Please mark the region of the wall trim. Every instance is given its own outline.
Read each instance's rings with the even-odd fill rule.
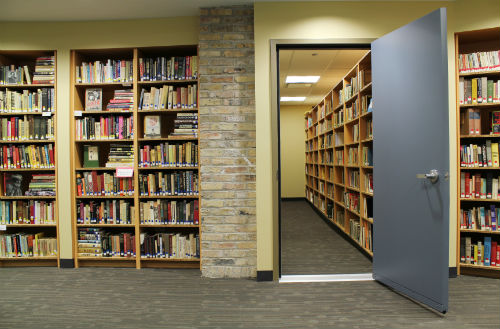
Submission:
[[[75,267],[74,263],[74,259],[60,259],[60,268],[73,268]]]
[[[449,267],[449,278],[456,278],[457,276],[457,267]]]
[[[258,282],[273,281],[273,271],[271,270],[267,270],[269,271],[257,271],[257,280]]]

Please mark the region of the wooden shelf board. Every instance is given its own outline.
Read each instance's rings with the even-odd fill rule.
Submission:
[[[56,85],[54,84],[0,84],[0,88],[13,88],[17,89],[22,88],[48,88],[52,87],[52,88]]]
[[[359,122],[359,117],[356,117],[347,121],[345,121],[344,125],[346,126],[354,123]]]
[[[467,77],[481,75],[500,75],[500,71],[476,71],[478,72],[464,73],[460,73],[459,71],[459,77]]]
[[[348,209],[350,208],[345,207],[346,210],[355,215],[359,217],[361,217],[360,213],[359,213],[354,210]]]
[[[334,130],[341,130],[342,129],[343,131],[344,126],[343,122],[342,124],[335,126],[334,125]]]
[[[76,143],[104,143],[108,142],[113,143],[121,143],[132,142],[135,140],[131,139],[101,139],[97,140],[93,139],[95,140],[75,140]]]
[[[345,143],[344,145],[348,147],[351,146],[359,145],[359,141],[357,141],[353,142]]]
[[[185,109],[179,108],[181,109],[152,109],[142,110],[140,109],[136,112],[141,113],[173,113],[192,112],[197,112],[198,110],[198,108],[191,108]]]
[[[346,189],[348,189],[352,191],[354,191],[359,193],[360,191],[360,189],[359,188],[349,187],[351,186],[346,186]]]
[[[75,87],[97,87],[101,86],[103,87],[107,86],[132,87],[132,86],[134,82],[132,81],[128,82],[115,82],[95,83],[74,83]]]
[[[29,169],[23,168],[18,168],[14,169],[13,168],[9,169],[0,169],[0,172],[22,172],[41,171],[55,171],[55,168],[27,168]]]
[[[14,228],[19,227],[38,227],[36,228],[44,227],[53,228],[57,227],[57,224],[6,224],[6,226],[7,228],[12,227]]]
[[[344,144],[340,145],[335,145],[334,147],[335,149],[339,148],[343,148],[344,146]]]
[[[197,83],[198,81],[198,79],[183,79],[181,80],[173,79],[172,80],[168,80],[148,81],[137,81],[138,85],[147,85],[166,84],[176,84]]]
[[[463,138],[500,138],[500,135],[460,135],[461,140]]]
[[[361,191],[361,193],[362,193],[369,196],[373,197],[373,192],[369,192]]]
[[[47,144],[51,143],[55,143],[55,140],[51,139],[52,140],[23,140],[7,141],[3,141],[5,140],[0,141],[0,144],[34,144],[43,143]]]
[[[140,224],[140,227],[143,228],[198,228],[201,226],[197,224]]]
[[[461,167],[458,169],[463,170],[500,170],[500,167]]]
[[[345,167],[348,168],[359,168],[359,165],[351,164],[346,164]]]
[[[134,196],[77,196],[75,197],[77,200],[82,199],[80,200],[93,199],[134,199]]]
[[[361,165],[360,167],[364,169],[373,169],[373,166],[371,166]]]
[[[43,257],[0,257],[0,261],[12,260],[21,261],[25,261],[44,260],[57,260],[58,257],[56,256],[47,256]]]
[[[358,92],[363,93],[371,89],[372,85],[372,82],[370,82],[363,87],[362,86],[361,90]]]
[[[496,102],[498,103],[489,102],[491,103],[483,102],[485,103],[481,103],[465,104],[460,104],[460,108],[481,107],[500,107],[500,103]]]
[[[44,114],[41,112],[0,112],[0,116],[11,116],[28,115],[38,115],[42,116]],[[55,112],[50,112],[51,116],[55,114]]]
[[[345,208],[344,204],[338,201],[334,200],[334,204],[335,203],[345,209]]]
[[[188,198],[191,199],[195,199],[199,198],[199,195],[188,195],[184,196],[172,195],[170,196],[139,196],[139,199],[184,199]]]
[[[361,216],[362,219],[372,224],[374,223],[373,218],[369,218],[364,216]]]
[[[361,140],[361,143],[364,143],[373,142],[373,137],[372,137],[365,139]]]
[[[198,137],[191,136],[187,136],[185,137],[172,137],[154,138],[139,138],[138,141],[141,142],[146,142],[165,141],[174,141],[193,140],[198,140]]]
[[[486,266],[470,264],[460,263],[460,267],[473,268],[479,269],[483,269],[495,271],[500,271],[500,267]]]
[[[141,171],[145,171],[164,170],[196,170],[200,169],[200,166],[173,167],[174,166],[165,166],[163,167],[159,166],[157,167],[139,167],[138,170]]]
[[[75,225],[78,227],[125,227],[135,227],[135,224],[79,224],[81,223]]]
[[[152,258],[140,257],[141,261],[145,261],[162,262],[198,262],[201,260],[198,258]]]
[[[345,104],[346,104],[346,105],[351,103],[352,102],[357,99],[358,95],[357,91],[356,93],[343,103]]]
[[[374,111],[369,111],[371,112],[365,112],[360,114],[360,118],[365,118],[363,117],[371,116],[373,112]]]
[[[469,233],[489,234],[500,234],[500,231],[489,231],[483,230],[465,229],[460,229],[460,232]]]
[[[77,256],[77,259],[80,260],[88,260],[107,261],[135,261],[136,259],[136,257],[115,257],[117,256],[111,257],[101,257],[95,256],[97,257],[87,256],[83,257]]]
[[[40,200],[51,200],[56,199],[56,196],[0,196],[0,199],[3,200],[29,200],[33,199]]]
[[[484,199],[468,198],[461,198],[458,200],[463,201],[480,202],[500,202],[500,200],[498,199]]]

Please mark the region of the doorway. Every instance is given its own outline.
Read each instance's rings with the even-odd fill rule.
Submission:
[[[358,63],[362,60],[366,67],[367,85],[370,81],[369,52],[369,45],[354,46],[347,48],[336,48],[332,45],[325,48],[300,48],[279,50],[279,91],[280,157],[281,241],[282,273],[287,279],[291,275],[329,275],[369,273],[366,277],[371,279],[371,248],[361,248],[359,242],[353,237],[355,228],[349,229],[349,222],[340,224],[333,221],[334,213],[345,215],[352,220],[355,212],[349,212],[341,206],[342,194],[346,192],[343,182],[339,180],[334,183],[334,172],[340,176],[351,174],[357,176],[359,186],[360,169],[352,170],[339,165],[335,166],[333,160],[335,151],[344,153],[344,146],[334,148],[332,140],[334,136],[333,115],[342,116],[343,110],[339,110],[342,105],[333,104],[336,113],[332,107],[332,99],[338,100],[339,89],[332,91],[335,86],[352,85],[355,95],[359,92],[358,84]],[[305,112],[313,113],[322,112],[321,119],[317,116],[315,124],[321,126],[322,131],[315,136],[308,136],[308,131],[303,132],[306,121]],[[358,111],[362,101],[355,96],[345,105]],[[335,129],[339,132],[343,130],[343,125],[338,125]],[[360,201],[366,197],[358,192],[357,196]],[[369,98],[371,90],[366,89],[364,94]],[[350,130],[355,123],[352,119],[348,126]],[[366,237],[366,242],[371,241],[371,235]],[[367,169],[367,174],[372,174],[372,170]],[[355,223],[360,223],[359,215]],[[343,276],[345,280],[353,276]]]

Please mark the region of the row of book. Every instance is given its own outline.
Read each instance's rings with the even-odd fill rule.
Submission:
[[[110,150],[108,156],[108,160],[104,166],[110,168],[125,167],[134,167],[134,158],[133,145],[127,144],[110,144]]]
[[[370,95],[363,95],[365,96],[361,96],[361,114],[373,112],[372,96]]]
[[[474,199],[488,199],[499,200],[499,187],[499,183],[500,177],[494,177],[492,171],[485,174],[477,173],[477,174],[466,172],[461,172],[461,179],[460,184],[461,190],[461,198]]]
[[[114,96],[109,102],[105,108],[109,111],[129,111],[133,110],[134,104],[134,98],[132,89],[128,89],[124,90],[114,90]]]
[[[139,69],[140,81],[154,81],[195,79],[198,77],[198,56],[176,56],[174,57],[139,58]]]
[[[364,221],[362,222],[357,218],[351,218],[349,222],[349,235],[363,247],[369,250],[373,250],[372,243],[372,225],[369,223]]]
[[[373,122],[372,118],[368,118],[366,121],[365,132],[365,137],[366,139],[373,138]]]
[[[189,85],[185,87],[175,87],[171,85],[165,85],[159,88],[152,87],[148,93],[145,88],[141,90],[140,98],[138,108],[138,110],[147,110],[170,109],[193,109],[197,107],[197,84]]]
[[[136,244],[135,235],[130,233],[110,233],[98,228],[80,228],[78,231],[78,240],[77,245],[78,251],[77,255],[80,257],[128,257],[128,258],[136,256]]]
[[[366,218],[372,219],[373,221],[373,198],[368,196],[365,196],[363,199],[363,216]]]
[[[460,209],[460,225],[461,229],[466,229],[486,231],[499,231],[498,219],[500,215],[500,207],[491,204],[489,208],[484,206],[478,207],[474,207],[467,209]]]
[[[499,147],[498,143],[494,143],[490,140],[486,140],[484,144],[476,144],[460,145],[460,163],[461,167],[466,167],[470,168],[479,167],[499,167]]]
[[[360,211],[359,193],[349,192],[344,192],[344,206],[348,209],[357,213],[361,212]]]
[[[335,135],[335,146],[343,146],[344,144],[344,132],[336,132]]]
[[[343,209],[339,209],[339,207],[336,212],[336,217],[335,215],[334,221],[341,227],[345,227],[345,213]]]
[[[134,137],[133,116],[129,115],[115,115],[113,116],[85,117],[81,119],[77,119],[75,123],[76,140],[102,140],[125,139],[130,139]]]
[[[4,225],[7,224],[56,224],[55,201],[22,200],[6,201],[2,200],[0,203],[0,224]]]
[[[177,172],[158,172],[147,174],[143,174],[139,175],[139,190],[141,196],[157,196],[180,195],[180,196],[187,195],[198,195],[198,186],[199,180],[198,173],[193,171],[181,171]]]
[[[109,59],[106,61],[82,62],[80,66],[76,66],[76,83],[111,83],[116,82],[129,83],[133,83],[133,64],[131,60],[115,60]]]
[[[199,224],[199,200],[171,200],[159,199],[140,203],[140,224]]]
[[[359,170],[348,169],[347,174],[348,182],[348,186],[354,188],[359,189],[360,185],[360,174]]]
[[[5,258],[32,257],[44,257],[57,256],[57,239],[50,237],[44,237],[44,233],[29,234],[23,233],[18,233],[16,234],[0,234],[0,257]]]
[[[337,165],[342,166],[344,163],[344,151],[342,150],[336,150],[335,153],[335,165]]]
[[[200,240],[198,235],[193,233],[184,235],[179,233],[141,233],[140,239],[141,243],[141,258],[158,258],[181,259],[193,259],[200,258]]]
[[[365,177],[364,178],[364,191],[367,192],[373,193],[373,173],[364,173]]]
[[[487,71],[500,71],[500,50],[496,50],[494,51],[481,52],[477,52],[466,54],[459,54],[459,73],[473,73]]]
[[[357,146],[355,147],[349,147],[347,150],[347,164],[350,165],[358,165],[359,161],[358,147]]]
[[[37,116],[25,115],[21,117],[0,118],[0,137],[2,141],[16,141],[39,140],[47,140],[54,139],[54,119]]]
[[[134,224],[134,206],[129,201],[123,200],[113,200],[91,201],[82,201],[78,200],[76,205],[77,215],[77,224]]]
[[[1,147],[0,158],[0,162],[2,169],[23,169],[54,168],[55,166],[55,161],[53,144],[39,145],[26,145],[22,144],[20,145],[4,145]]]
[[[472,237],[462,237],[460,240],[460,259],[461,263],[468,264],[484,266],[500,267],[500,243],[497,241],[492,241],[492,237],[484,237],[484,239],[474,239],[474,241]]]
[[[352,142],[359,142],[359,123],[355,123],[357,124],[352,125]]]
[[[354,103],[353,101],[350,107],[346,107],[346,120],[348,121],[356,119],[359,115],[359,110],[358,101],[357,99]]]
[[[474,78],[469,79],[469,78],[460,77],[459,82],[459,104],[469,104],[492,103],[499,103],[500,101],[499,94],[500,96],[500,80],[495,81],[486,77]]]
[[[372,148],[368,146],[363,146],[362,149],[362,162],[364,166],[373,166],[373,155]]]
[[[28,186],[28,191],[24,192],[26,196],[56,196],[56,191],[55,174],[51,173],[43,173],[41,174],[33,174]]]
[[[343,89],[339,90],[339,97],[340,103],[344,103],[356,94],[357,94],[360,88],[358,81],[358,77],[357,76],[355,77],[351,77],[349,82],[346,83]]]
[[[174,122],[174,128],[173,132],[169,134],[169,137],[197,137],[198,133],[198,113],[177,113]]]
[[[40,88],[35,91],[27,90],[18,91],[12,90],[0,90],[0,113],[11,113],[24,112],[28,113],[51,112],[55,112],[55,95],[54,88]]]
[[[55,78],[54,74],[55,70],[55,62],[53,56],[37,57],[35,61],[35,66],[33,74],[33,80],[31,79],[30,70],[27,64],[22,66],[10,65],[6,65],[0,66],[0,85],[8,85],[31,84],[53,84]]]
[[[140,149],[139,156],[139,167],[143,168],[150,167],[175,167],[198,166],[198,144],[194,142],[174,143],[165,143],[154,145],[145,145]]]
[[[96,171],[77,173],[76,180],[77,196],[130,196],[134,194],[134,190],[133,177],[116,177],[116,173],[99,173]]]

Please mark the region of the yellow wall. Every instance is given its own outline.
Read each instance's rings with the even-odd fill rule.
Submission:
[[[70,175],[70,143],[70,131],[69,127],[70,117],[70,49],[114,48],[129,47],[152,46],[185,45],[198,43],[199,23],[199,17],[177,17],[175,18],[95,22],[62,22],[50,23],[36,22],[10,23],[0,22],[0,50],[29,50],[44,49],[57,50],[57,142],[58,184],[57,189],[59,205],[59,213],[60,257],[64,259],[72,258],[71,220]]]
[[[305,148],[304,113],[310,109],[310,106],[280,106],[280,115],[281,167],[281,197],[286,198],[305,197]]]
[[[257,175],[257,270],[277,270],[276,222],[273,218],[277,212],[272,200],[276,184],[273,173],[273,136],[276,132],[271,111],[270,58],[270,39],[316,39],[339,38],[377,38],[430,12],[441,7],[448,7],[448,32],[450,123],[450,261],[449,266],[456,266],[456,155],[456,126],[454,58],[454,33],[458,31],[491,27],[499,25],[500,2],[496,0],[458,0],[454,2],[299,2],[256,2],[255,7],[255,32],[256,76],[256,115],[257,149],[256,169]]]

